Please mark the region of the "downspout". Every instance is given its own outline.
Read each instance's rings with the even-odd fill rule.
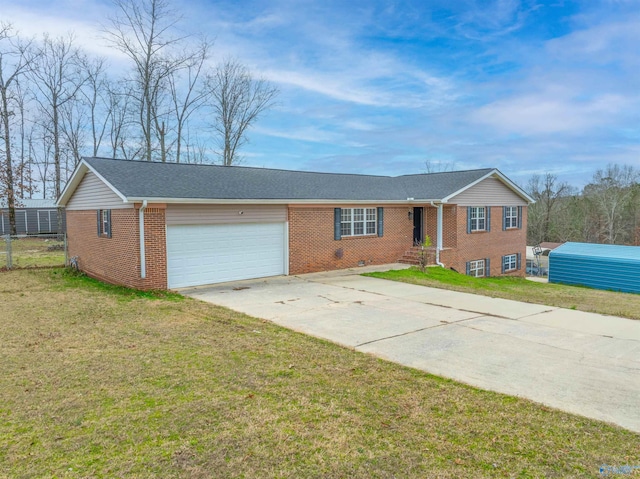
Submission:
[[[139,228],[140,250],[140,275],[142,279],[146,278],[145,236],[144,231],[144,211],[147,206],[147,200],[143,200],[141,207],[139,209]]]
[[[437,206],[437,227],[436,250],[436,264],[439,266],[444,268],[445,266],[440,260],[440,251],[442,250],[443,234],[443,204],[439,203]],[[431,201],[431,206],[436,207],[433,201]]]

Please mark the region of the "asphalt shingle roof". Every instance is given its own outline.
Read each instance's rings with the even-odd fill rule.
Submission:
[[[165,163],[97,158],[85,158],[86,163],[96,170],[101,176],[127,198],[205,199],[290,200],[356,200],[402,201],[408,198],[438,200],[455,192],[495,170],[490,168],[463,171],[397,176],[399,177],[308,172],[248,167]]]

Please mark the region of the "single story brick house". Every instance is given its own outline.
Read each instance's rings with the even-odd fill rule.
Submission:
[[[112,283],[143,289],[168,289],[268,276],[306,273],[399,261],[428,235],[432,240],[432,261],[474,276],[524,275],[527,205],[534,201],[496,168],[400,176],[396,177],[292,171],[260,168],[148,162],[85,157],[75,170],[57,203],[66,209],[69,254],[88,275]]]

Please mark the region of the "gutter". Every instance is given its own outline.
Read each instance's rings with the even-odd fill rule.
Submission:
[[[140,208],[139,209],[139,228],[140,250],[140,277],[144,280],[146,277],[146,261],[145,246],[144,223],[144,212],[147,206],[147,200],[143,200]]]
[[[443,232],[443,205],[441,202],[436,206],[432,200],[430,203],[432,207],[437,207],[437,227],[436,250],[436,264],[439,266],[444,268],[445,266],[440,260],[440,251],[442,250]]]
[[[293,198],[277,199],[252,198],[248,199],[192,198],[149,197],[145,199],[150,203],[175,204],[196,204],[219,205],[223,204],[242,205],[248,204],[253,205],[257,204],[264,205],[338,205],[345,204],[349,205],[353,204],[374,205],[406,205],[426,203],[440,200],[436,199],[406,199],[400,200],[380,199],[364,200],[342,199],[297,199]],[[123,203],[137,203],[142,202],[145,198],[131,196],[123,199]]]

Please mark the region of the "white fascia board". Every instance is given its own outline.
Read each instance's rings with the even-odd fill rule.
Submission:
[[[66,206],[71,196],[88,170],[88,166],[84,160],[81,161],[73,172],[71,177],[65,186],[59,197],[56,202],[56,206]]]
[[[503,173],[496,169],[495,174],[513,191],[517,194],[524,198],[529,203],[535,203],[535,200],[525,192],[525,191],[503,174]]]
[[[311,199],[307,200],[295,199],[262,199],[258,198],[252,199],[230,199],[200,198],[174,198],[152,197],[127,197],[124,201],[129,203],[140,202],[146,200],[150,203],[181,204],[285,204],[368,204],[372,205],[387,204],[396,204],[400,205],[417,204],[421,204],[433,202],[439,202],[442,201],[438,199],[388,200],[360,200],[338,199]]]
[[[443,198],[441,202],[446,203],[451,199],[484,180],[493,176],[495,176],[501,181],[510,189],[527,201],[529,203],[535,203],[534,199],[530,197],[527,193],[514,183],[497,169],[494,169],[485,175]]]

